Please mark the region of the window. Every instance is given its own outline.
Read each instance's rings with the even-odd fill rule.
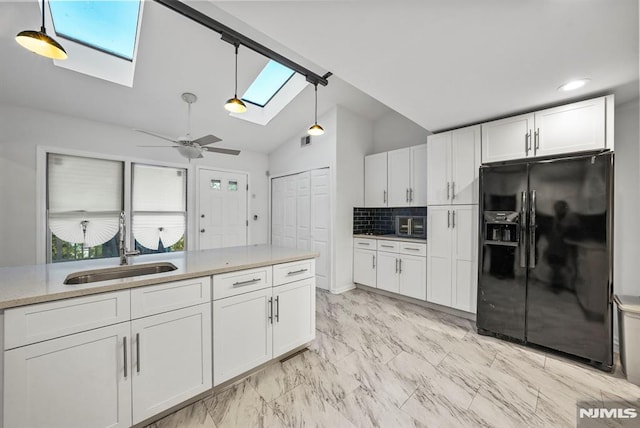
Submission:
[[[124,162],[54,154],[47,154],[47,214],[50,233],[50,260],[53,262],[91,258],[114,257],[118,255],[117,238],[119,227],[119,215],[123,208],[123,178]]]
[[[129,61],[133,60],[137,34],[140,8],[140,1],[86,1],[50,0],[49,4],[55,32],[59,36]]]
[[[48,153],[46,178],[47,238],[47,261],[53,262],[114,257],[119,257],[119,235],[120,213],[124,211],[133,245],[128,244],[127,248],[134,247],[144,254],[185,250],[187,169],[140,164],[119,160],[109,160],[52,153]],[[124,200],[131,197],[131,212],[125,211]],[[131,167],[131,180],[124,172]]]
[[[179,251],[184,250],[184,237],[186,225],[186,170],[179,168],[162,167],[139,164],[133,164],[132,171],[133,180],[132,195],[132,233],[135,240],[135,248],[144,254],[150,253]]]
[[[263,108],[289,80],[293,76],[294,71],[284,66],[277,62],[270,60],[247,90],[242,97],[243,100]]]

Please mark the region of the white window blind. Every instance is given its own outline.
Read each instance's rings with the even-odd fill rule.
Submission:
[[[160,241],[165,248],[170,247],[178,242],[184,235],[186,227],[186,169],[133,164],[132,207],[133,211],[132,230],[135,240],[141,245],[150,250],[158,250]]]
[[[47,154],[47,197],[48,219],[50,229],[60,240],[89,247],[100,245],[112,239],[118,233],[118,216],[122,209],[123,193],[123,162],[56,154]]]

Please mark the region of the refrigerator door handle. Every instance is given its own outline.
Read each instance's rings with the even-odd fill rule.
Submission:
[[[527,268],[526,249],[526,220],[527,198],[527,192],[523,191],[521,194],[521,207],[519,223],[519,229],[520,235],[519,239],[520,259],[520,267]]]
[[[531,189],[530,193],[530,197],[529,228],[529,268],[535,268],[536,264],[535,254],[536,240],[536,191]]]

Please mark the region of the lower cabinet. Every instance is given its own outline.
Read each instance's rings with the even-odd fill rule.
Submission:
[[[422,300],[426,300],[426,276],[427,272],[426,255],[426,244],[405,241],[379,240],[364,238],[354,238],[354,271],[353,282],[370,286]],[[364,241],[371,241],[378,251],[365,250],[358,247]]]
[[[427,266],[427,301],[472,313],[476,312],[477,289],[478,205],[460,205],[458,206],[432,206],[428,207],[427,228],[429,234]]]
[[[376,276],[376,251],[372,250],[367,250],[358,248],[354,248],[353,281],[357,283],[373,287],[377,287]]]
[[[13,349],[4,353],[4,427],[83,428],[129,427],[132,423],[132,375],[130,361],[130,324],[126,322]]]
[[[212,357],[211,304],[207,303],[135,320],[131,323],[131,367],[133,399],[133,423],[135,424],[212,388]]]
[[[244,373],[259,365],[279,356],[295,348],[311,341],[315,338],[315,279],[313,277],[217,300],[213,304],[214,317],[213,324],[214,347],[213,364],[213,382],[215,386]]]

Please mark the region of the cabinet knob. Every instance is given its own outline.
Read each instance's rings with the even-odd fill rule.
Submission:
[[[204,227],[203,229],[200,230],[201,233],[204,233],[205,231]]]

